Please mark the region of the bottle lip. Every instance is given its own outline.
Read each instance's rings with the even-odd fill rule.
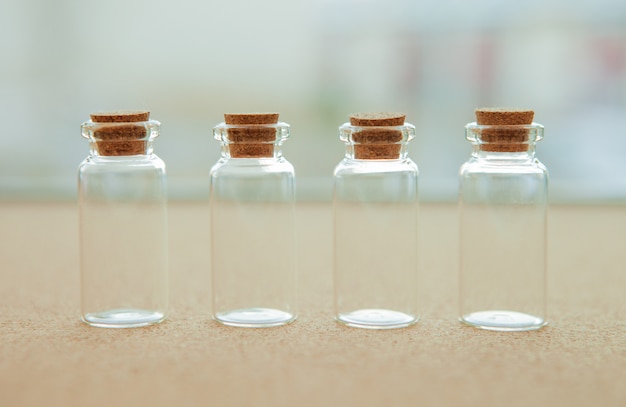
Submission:
[[[544,126],[535,122],[529,124],[511,125],[481,125],[474,122],[470,122],[465,127],[465,136],[467,140],[476,145],[489,145],[494,146],[494,151],[499,151],[497,146],[503,147],[503,151],[511,150],[505,146],[525,145],[534,144],[544,138]]]
[[[267,124],[227,124],[224,122],[217,124],[213,129],[213,137],[220,142],[227,144],[267,144],[280,145],[282,142],[290,137],[290,125],[284,122],[280,122]]]
[[[398,125],[355,125],[347,122],[339,127],[339,138],[346,144],[346,157],[352,159],[372,161],[384,161],[405,159],[407,153],[407,145],[415,136],[415,126],[409,123]]]
[[[86,139],[99,142],[104,141],[111,143],[124,142],[129,140],[138,141],[150,141],[159,136],[161,122],[155,120],[125,122],[95,122],[91,119],[81,124],[81,136]]]
[[[471,129],[498,128],[509,129],[515,128],[536,129],[544,129],[544,126],[538,123],[534,122],[527,124],[506,125],[502,124],[494,125],[479,124],[475,121],[467,124],[466,129],[473,128]]]
[[[416,130],[414,125],[406,122],[402,125],[392,126],[362,126],[352,125],[349,121],[339,126],[339,139],[345,143],[354,145],[365,144],[405,144],[414,139]]]
[[[105,156],[130,156],[152,154],[152,140],[159,136],[160,123],[155,120],[125,122],[121,121],[109,122],[96,122],[90,120],[81,124],[81,135],[90,141],[90,149],[92,155]]]

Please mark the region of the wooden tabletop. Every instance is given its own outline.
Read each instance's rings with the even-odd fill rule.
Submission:
[[[174,203],[170,204],[171,318],[159,326],[135,329],[97,329],[79,323],[79,290],[77,217],[75,204],[2,203],[0,213],[0,406],[389,406],[626,406],[626,207],[559,206],[550,208],[549,225],[548,327],[537,332],[501,333],[475,330],[457,323],[457,213],[454,205],[422,205],[419,249],[421,322],[407,329],[381,331],[363,330],[339,326],[332,318],[331,208],[329,204],[299,204],[297,212],[300,295],[300,317],[294,324],[281,328],[247,329],[224,327],[210,320],[209,299],[208,215],[206,203]]]

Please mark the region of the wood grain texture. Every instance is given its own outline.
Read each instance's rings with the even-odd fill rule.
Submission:
[[[0,406],[8,406],[326,406],[626,406],[626,272],[626,207],[553,207],[550,211],[549,236],[549,326],[539,332],[501,333],[480,331],[460,325],[456,320],[457,277],[457,214],[453,205],[422,205],[420,226],[420,298],[422,319],[416,326],[402,330],[373,331],[342,327],[332,320],[331,208],[326,203],[297,206],[300,291],[300,318],[290,326],[268,329],[241,329],[225,327],[210,320],[208,205],[175,203],[170,208],[171,316],[162,326],[123,330],[91,328],[79,322],[79,290],[77,217],[75,204],[19,204],[0,203]]]

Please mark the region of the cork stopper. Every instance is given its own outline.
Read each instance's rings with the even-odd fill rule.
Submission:
[[[274,153],[274,143],[276,139],[276,128],[267,125],[278,124],[279,113],[238,113],[236,114],[224,114],[225,124],[235,126],[227,129],[228,133],[230,156],[234,158],[251,158],[272,157]]]
[[[496,152],[522,152],[528,149],[527,143],[529,136],[528,129],[522,126],[532,125],[534,115],[534,111],[529,109],[507,108],[479,108],[475,110],[477,125],[494,126],[481,129],[480,137],[486,143],[481,146],[481,150]]]
[[[106,112],[94,113],[90,115],[92,122],[97,123],[110,123],[110,125],[102,125],[97,127],[93,133],[96,140],[96,147],[100,155],[107,156],[121,156],[145,154],[146,148],[146,127],[142,124],[131,124],[144,122],[149,120],[149,111],[114,111],[112,112]]]
[[[354,126],[401,126],[404,124],[406,115],[402,113],[386,112],[376,112],[372,113],[357,113],[350,115],[350,123]]]
[[[406,115],[402,113],[382,112],[377,112],[373,113],[358,113],[350,115],[350,124],[354,126],[364,127],[368,127],[353,133],[352,138],[356,144],[354,146],[354,155],[356,159],[368,159],[372,160],[381,159],[396,159],[400,157],[402,147],[400,143],[403,138],[402,130],[392,129],[388,127],[395,127],[404,125]]]
[[[148,121],[150,113],[147,111],[114,111],[110,112],[105,112],[93,113],[90,115],[92,122],[105,123],[135,122]]]

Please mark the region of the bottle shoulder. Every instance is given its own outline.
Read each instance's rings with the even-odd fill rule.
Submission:
[[[345,158],[335,167],[334,174],[336,176],[367,174],[402,173],[418,174],[418,168],[415,162],[408,158],[400,160],[358,160],[347,158]]]
[[[222,158],[211,168],[210,172],[211,176],[246,175],[252,176],[266,174],[282,174],[295,175],[295,170],[293,165],[282,157],[277,158],[265,159],[256,159],[242,158],[238,159],[226,158]]]
[[[547,176],[548,172],[546,166],[535,157],[525,160],[488,160],[472,157],[460,167],[459,173],[462,175],[477,174],[483,173],[486,174],[517,174],[521,175],[525,174],[538,175],[543,175]]]
[[[125,171],[131,172],[134,171],[153,171],[165,172],[165,164],[163,160],[154,154],[148,155],[126,156],[96,156],[90,155],[81,162],[79,166],[79,172],[83,173],[87,172]]]

